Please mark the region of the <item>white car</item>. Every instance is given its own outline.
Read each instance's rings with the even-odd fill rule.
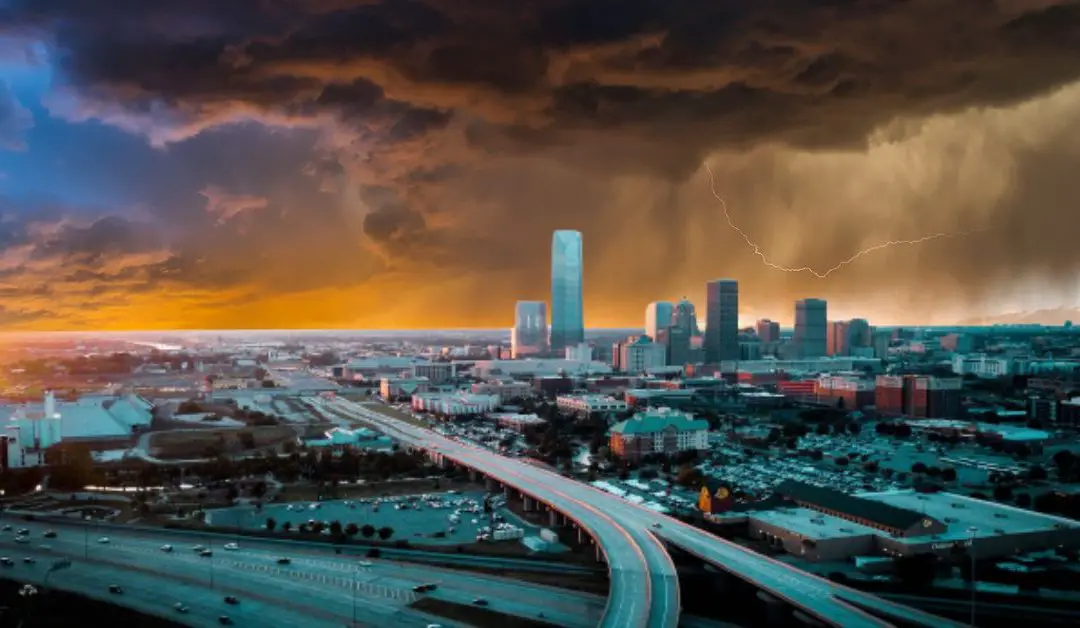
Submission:
[[[235,551],[239,550],[239,547],[237,543],[228,543],[224,545],[224,549],[230,551]]]
[[[173,550],[173,546],[171,545],[166,544],[166,545],[161,546],[160,550],[164,552],[172,552]]]
[[[100,537],[97,541],[101,544],[108,544],[111,542],[110,541],[109,537]]]

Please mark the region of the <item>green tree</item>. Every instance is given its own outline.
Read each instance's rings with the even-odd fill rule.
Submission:
[[[345,528],[345,534],[351,537],[355,537],[359,532],[359,528],[356,523],[350,522]]]
[[[381,540],[387,540],[392,536],[394,532],[393,528],[385,526],[378,529],[378,535]]]
[[[362,536],[366,538],[371,538],[377,533],[376,529],[373,525],[369,524],[362,525],[361,532]]]
[[[337,537],[341,536],[343,529],[341,522],[337,520],[333,520],[330,525],[330,532],[332,536]]]
[[[277,523],[275,519],[271,517],[266,519],[265,526],[266,530],[272,532],[276,529]]]

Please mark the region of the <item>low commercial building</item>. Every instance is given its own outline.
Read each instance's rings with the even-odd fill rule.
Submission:
[[[694,390],[683,388],[639,388],[627,390],[625,394],[626,404],[631,407],[661,406],[674,407],[680,407],[690,402],[696,394]]]
[[[604,414],[621,412],[627,410],[627,403],[613,397],[602,395],[584,394],[586,395],[561,395],[556,398],[556,404],[560,411],[576,414],[583,417],[595,412]]]
[[[431,384],[440,384],[448,381],[452,379],[456,376],[456,364],[451,362],[432,362],[430,363],[414,364],[411,369],[411,374],[413,379],[426,378]]]
[[[816,380],[815,395],[818,402],[842,407],[848,410],[860,410],[865,407],[875,405],[875,382],[856,375],[822,375]]]
[[[462,392],[446,393],[437,393],[425,392],[414,394],[411,399],[412,408],[417,411],[429,412],[447,417],[484,414],[496,410],[500,404],[500,398],[496,395],[479,395]]]
[[[851,495],[795,482],[784,482],[777,489],[783,505],[737,513],[727,512],[713,519],[726,522],[746,521],[751,535],[808,560],[845,560],[859,555],[908,556],[925,553],[947,556],[959,549],[969,548],[981,558],[994,558],[1059,547],[1080,548],[1080,523],[1059,517],[1032,512],[1001,504],[948,493],[923,493],[907,490]]]
[[[387,400],[397,400],[407,398],[411,398],[414,394],[426,392],[430,386],[430,382],[425,378],[383,378],[380,382],[380,395]]]
[[[471,393],[481,395],[497,395],[502,403],[507,403],[515,399],[532,397],[534,393],[533,387],[527,382],[523,382],[511,380],[495,380],[497,381],[480,382],[474,383],[471,387]]]
[[[544,425],[548,422],[535,414],[499,413],[488,414],[488,418],[493,419],[498,427],[515,430],[522,433],[526,428]]]
[[[695,420],[690,414],[674,411],[661,409],[641,413],[612,427],[610,434],[610,450],[622,459],[636,463],[646,456],[654,454],[670,455],[685,451],[702,451],[708,449],[708,422],[704,420]]]

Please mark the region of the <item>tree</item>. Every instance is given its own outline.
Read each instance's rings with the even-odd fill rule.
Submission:
[[[829,435],[831,430],[829,424],[822,422],[823,423],[818,423],[815,429],[815,433],[819,435]]]
[[[996,501],[1008,501],[1012,499],[1013,495],[1012,487],[1006,484],[997,484],[993,491],[993,496]]]
[[[850,461],[847,457],[839,457],[834,460],[835,464],[841,467],[847,467]]]
[[[341,522],[337,520],[333,520],[330,525],[330,532],[332,536],[337,537],[341,536],[343,529]]]
[[[1035,465],[1030,468],[1028,472],[1028,476],[1030,480],[1036,481],[1045,480],[1048,478],[1048,474],[1045,468],[1039,465]]]
[[[275,519],[271,517],[267,517],[265,524],[265,530],[272,532],[276,529],[277,523]]]
[[[926,470],[927,475],[932,478],[936,478],[941,475],[942,471],[939,467],[935,466],[929,466]]]
[[[376,529],[373,525],[369,524],[362,525],[361,532],[362,536],[366,538],[370,538],[376,534]]]
[[[912,474],[921,474],[927,472],[927,465],[921,462],[917,462],[912,465],[911,470]]]
[[[863,468],[866,472],[871,473],[875,473],[878,471],[879,465],[876,461],[869,461],[864,463],[863,464]]]
[[[378,535],[381,540],[387,540],[392,536],[394,532],[393,528],[385,526],[378,529]]]
[[[1032,499],[1029,493],[1018,493],[1015,497],[1014,501],[1017,506],[1023,508],[1029,508],[1032,503]]]
[[[359,528],[356,523],[350,522],[345,528],[344,533],[351,537],[355,537],[359,532]]]
[[[703,473],[697,468],[690,465],[684,465],[680,470],[676,479],[676,483],[688,488],[699,488],[704,478]]]
[[[848,432],[853,435],[858,435],[861,431],[861,425],[856,422],[850,422],[847,426]]]
[[[285,532],[290,532],[292,528],[292,523],[287,521],[282,524],[282,530]]]
[[[956,481],[957,477],[957,472],[955,468],[951,467],[947,467],[941,471],[941,480],[948,482],[952,482]]]

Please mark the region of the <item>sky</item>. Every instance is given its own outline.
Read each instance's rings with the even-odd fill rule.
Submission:
[[[1009,320],[1055,323],[1080,313],[1080,3],[1062,0],[283,0],[0,0],[0,330],[492,328],[511,325],[514,301],[548,298],[551,231],[576,228],[584,234],[585,323],[591,327],[641,326],[647,302],[690,297],[704,310],[704,283],[719,277],[739,279],[743,322],[766,316],[790,324],[795,298],[828,298],[831,318],[865,317],[878,324],[941,324]],[[884,246],[828,272],[868,247],[931,237],[919,243]]]

